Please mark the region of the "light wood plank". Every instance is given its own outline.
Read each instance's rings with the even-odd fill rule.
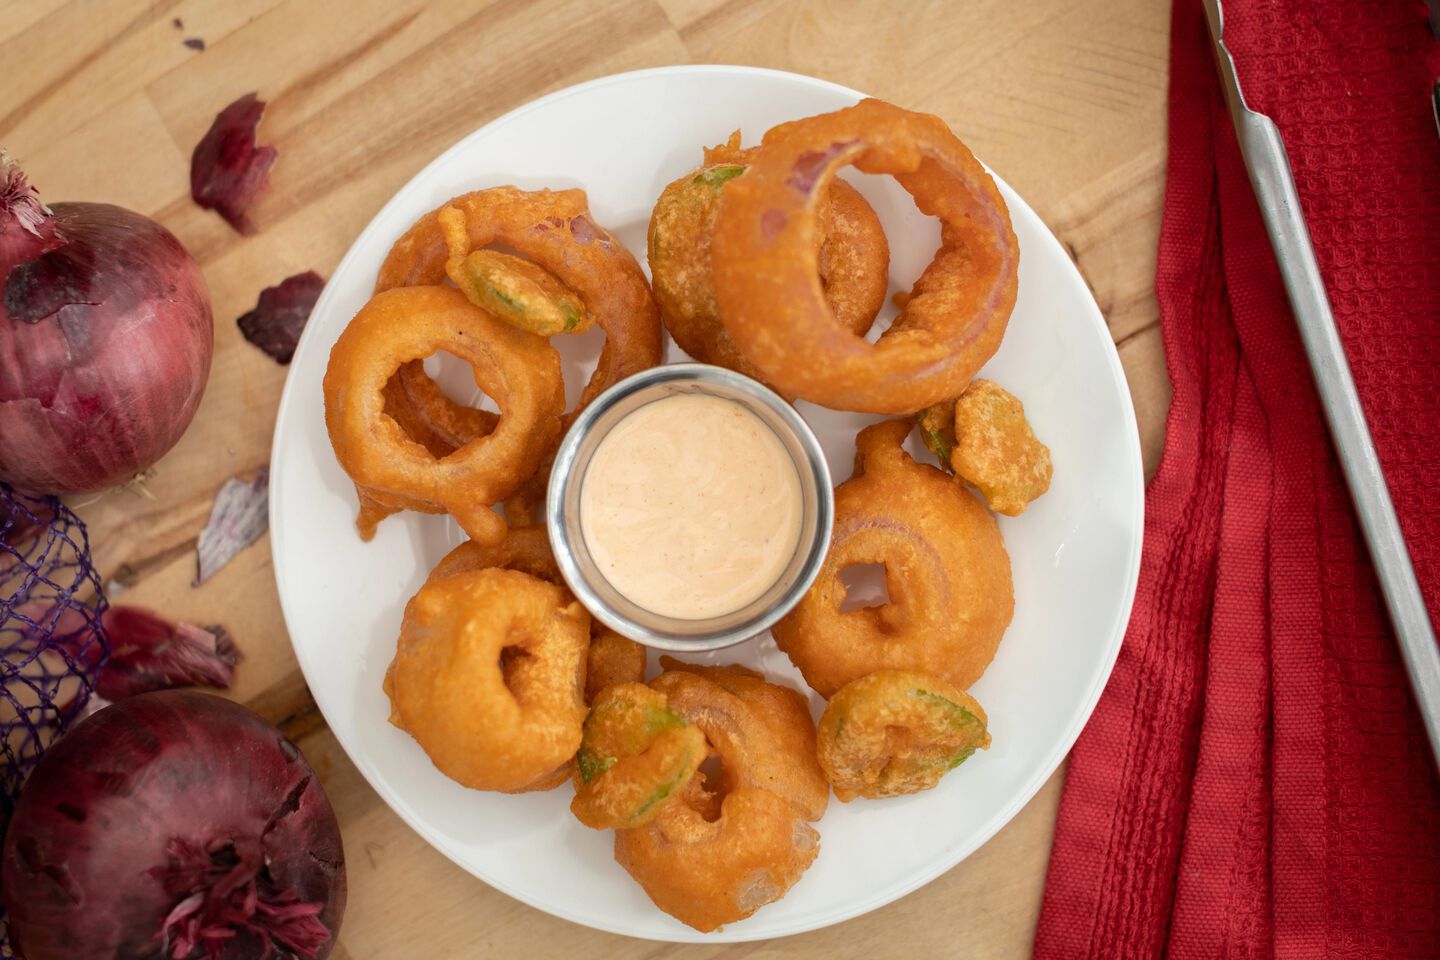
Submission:
[[[13,154],[23,159],[46,143],[95,121],[165,71],[203,54],[184,46],[183,39],[199,35],[213,43],[274,0],[247,0],[230,3],[187,4],[174,0],[82,0],[68,4],[0,45],[0,64],[7,64],[4,97],[0,104],[0,134]],[[24,70],[9,70],[9,64],[27,63]],[[180,16],[186,27],[178,30],[172,21]]]
[[[20,159],[42,196],[48,201],[81,198],[91,201],[113,203],[151,216],[173,199],[176,182],[188,183],[189,155],[176,149],[155,106],[142,95],[133,95],[119,101],[85,126],[71,131]],[[126,176],[117,178],[111,159],[116,156],[143,158],[143,162],[127,164]]]
[[[69,0],[0,0],[0,44],[24,32],[66,5]]]

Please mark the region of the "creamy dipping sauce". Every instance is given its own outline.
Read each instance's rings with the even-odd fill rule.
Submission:
[[[602,438],[583,475],[580,493],[580,523],[585,543],[600,572],[618,592],[646,611],[681,619],[705,619],[739,610],[765,593],[788,567],[799,542],[803,506],[800,481],[793,461],[775,433],[743,404],[711,394],[675,394],[646,404],[629,413]]]

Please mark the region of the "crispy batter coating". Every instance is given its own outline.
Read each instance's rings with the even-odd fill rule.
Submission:
[[[702,730],[724,763],[722,791],[753,786],[777,794],[799,809],[808,821],[820,819],[828,803],[829,789],[814,757],[815,727],[804,697],[791,688],[767,681],[757,673],[739,665],[715,667],[684,663],[663,655],[660,660],[663,671],[650,685],[666,695],[671,708],[686,716]]]
[[[648,253],[656,298],[663,322],[679,346],[697,360],[724,366],[764,381],[762,373],[739,352],[720,319],[710,264],[711,240],[722,193],[728,183],[744,173],[752,149],[740,150],[738,130],[727,144],[706,149],[704,166],[667,185],[653,209],[648,235]],[[868,331],[884,301],[888,278],[889,246],[875,212],[858,192],[842,180],[833,181],[819,210],[817,271],[826,300],[840,325],[860,337]]]
[[[955,446],[955,408],[956,400],[954,398],[941,401],[916,413],[916,423],[925,446],[934,454],[941,469],[951,474],[954,470],[951,459]]]
[[[431,581],[457,574],[491,568],[516,570],[563,587],[564,582],[551,550],[546,529],[542,526],[511,527],[498,543],[483,544],[472,540],[461,543],[444,556],[428,576]]]
[[[542,525],[545,523],[545,505],[550,474],[549,464],[534,475],[505,501],[503,509],[507,523],[513,526]]]
[[[991,661],[1012,615],[1014,603],[1009,558],[994,519],[975,496],[943,472],[913,460],[901,446],[912,425],[909,420],[890,420],[867,427],[858,437],[855,475],[835,490],[835,523],[831,546],[817,579],[796,607],[772,628],[776,643],[800,669],[809,685],[827,699],[848,683],[882,668],[935,674],[962,690],[977,680]],[[884,564],[889,603],[841,613],[846,591],[839,574],[852,565]]]
[[[741,788],[724,795],[717,817],[706,817],[703,800],[692,803],[687,797],[665,806],[648,826],[615,832],[615,859],[642,886],[658,908],[699,931],[708,932],[751,915],[761,907],[783,897],[815,859],[819,850],[819,835],[790,803],[766,790]],[[700,789],[693,785],[686,794]]]
[[[662,658],[666,670],[650,686],[665,695],[668,706],[703,732],[711,754],[723,764],[719,773],[701,771],[643,827],[616,831],[615,858],[641,885],[659,908],[698,930],[707,931],[741,919],[786,894],[818,854],[818,834],[807,822],[823,815],[829,790],[814,754],[814,730],[803,698],[795,691],[769,683],[743,667],[701,667]]]
[[[450,551],[431,572],[428,579],[433,580],[460,573],[495,567],[520,571],[563,587],[564,581],[552,553],[545,526],[511,527],[499,543],[487,545],[468,540]],[[617,684],[643,682],[646,668],[646,651],[642,645],[592,620],[592,635],[587,656],[585,683],[585,699],[588,704],[606,687]],[[563,776],[552,785],[558,785],[568,774],[568,766]]]
[[[589,650],[586,683],[586,701],[593,704],[600,693],[609,687],[620,684],[639,684],[644,682],[647,660],[645,647],[638,643],[597,622],[592,622],[592,637]]]
[[[907,415],[958,393],[998,348],[1017,296],[1019,249],[1004,200],[991,177],[941,119],[866,99],[853,107],[780,125],[767,132],[744,175],[732,179],[723,190],[713,234],[711,264],[719,316],[738,349],[781,392],[836,409]],[[817,215],[837,170],[849,163],[865,173],[891,175],[914,198],[919,209],[941,221],[941,248],[915,283],[895,323],[873,344],[841,326],[815,281],[819,265]]]
[[[820,721],[817,739],[817,758],[838,798],[846,802],[856,797],[881,798],[913,793],[933,788],[947,772],[968,759],[975,750],[988,748],[991,740],[984,711],[974,698],[938,677],[917,673],[883,670],[847,683],[831,698]]]
[[[558,768],[566,768],[580,743],[585,712],[583,693],[585,658],[589,640],[589,615],[564,589],[521,572],[492,568],[430,579],[406,606],[396,656],[386,687],[392,702],[392,722],[411,734],[443,773],[469,788],[513,792],[532,789],[555,780]]]
[[[438,459],[448,456],[467,443],[492,433],[500,417],[497,413],[460,404],[446,397],[435,382],[425,373],[422,364],[412,361],[401,366],[385,385],[383,413],[394,420],[411,439],[425,447],[432,456]]]
[[[542,336],[582,332],[593,326],[593,320],[578,297],[547,271],[527,260],[487,248],[453,258],[447,265],[447,275],[471,301],[506,322]],[[446,207],[441,213],[443,223],[445,213],[454,209]],[[463,232],[463,218],[459,226]]]
[[[397,240],[379,271],[376,290],[443,282],[453,253],[440,219],[441,209],[451,208],[452,231],[464,232],[466,252],[504,244],[555,278],[561,286],[578,296],[586,311],[605,332],[606,342],[595,370],[575,407],[566,414],[562,425],[567,428],[581,409],[602,391],[625,377],[660,363],[663,348],[657,309],[641,268],[619,240],[592,220],[584,190],[526,191],[506,185],[458,196],[422,218]],[[424,375],[412,365],[401,373],[405,376]]]
[[[572,813],[584,824],[595,829],[635,828],[652,821],[661,809],[687,785],[706,756],[706,736],[679,713],[669,708],[664,694],[636,682],[606,687],[597,697],[585,721],[583,737],[577,757]]]
[[[1049,449],[1037,439],[1025,416],[1022,402],[992,381],[980,379],[972,382],[955,404],[954,421],[955,445],[950,460],[956,475],[975,486],[994,511],[1010,516],[1020,515],[1030,503],[1048,490],[1053,470]]]
[[[451,514],[474,540],[496,542],[505,534],[505,523],[490,507],[504,499],[532,475],[557,440],[564,401],[559,356],[544,340],[496,320],[452,289],[428,285],[378,293],[357,314],[333,346],[324,380],[326,425],[338,461],[355,484],[361,508],[357,522],[362,538],[371,539],[379,520],[402,509]],[[496,401],[504,413],[491,432],[440,458],[405,432],[395,419],[385,414],[387,385],[401,364],[427,356],[439,348],[447,350],[472,365],[477,385]]]

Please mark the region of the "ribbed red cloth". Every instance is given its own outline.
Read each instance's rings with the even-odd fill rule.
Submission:
[[[1221,96],[1200,0],[1174,0],[1168,178],[1156,281],[1173,394],[1163,461],[1148,491],[1143,567],[1132,621],[1109,688],[1071,755],[1034,954],[1037,960],[1148,958],[1440,958],[1440,785],[1319,407],[1314,386]],[[1433,619],[1440,608],[1440,144],[1427,97],[1440,61],[1420,0],[1225,0],[1227,38],[1249,103],[1276,121],[1284,137],[1334,311]]]

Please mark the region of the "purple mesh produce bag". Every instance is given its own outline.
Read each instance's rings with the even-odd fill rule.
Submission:
[[[108,653],[98,620],[105,608],[105,597],[91,561],[84,523],[56,497],[30,497],[0,483],[0,653],[0,751],[0,824],[9,819],[22,783],[50,744],[82,713],[95,687],[95,678]]]
[[[91,564],[88,539],[83,522],[55,497],[29,496],[0,483],[0,837],[12,812],[24,780],[49,745],[82,715],[94,691],[95,677],[109,654],[99,621],[106,605],[98,575]],[[3,918],[0,914],[0,958],[12,958],[4,937]]]
[[[25,777],[47,748],[83,710],[93,692],[95,677],[108,652],[99,623],[106,605],[99,578],[90,561],[88,538],[83,523],[55,497],[32,497],[0,484],[0,655],[0,752],[0,822],[9,817]]]

